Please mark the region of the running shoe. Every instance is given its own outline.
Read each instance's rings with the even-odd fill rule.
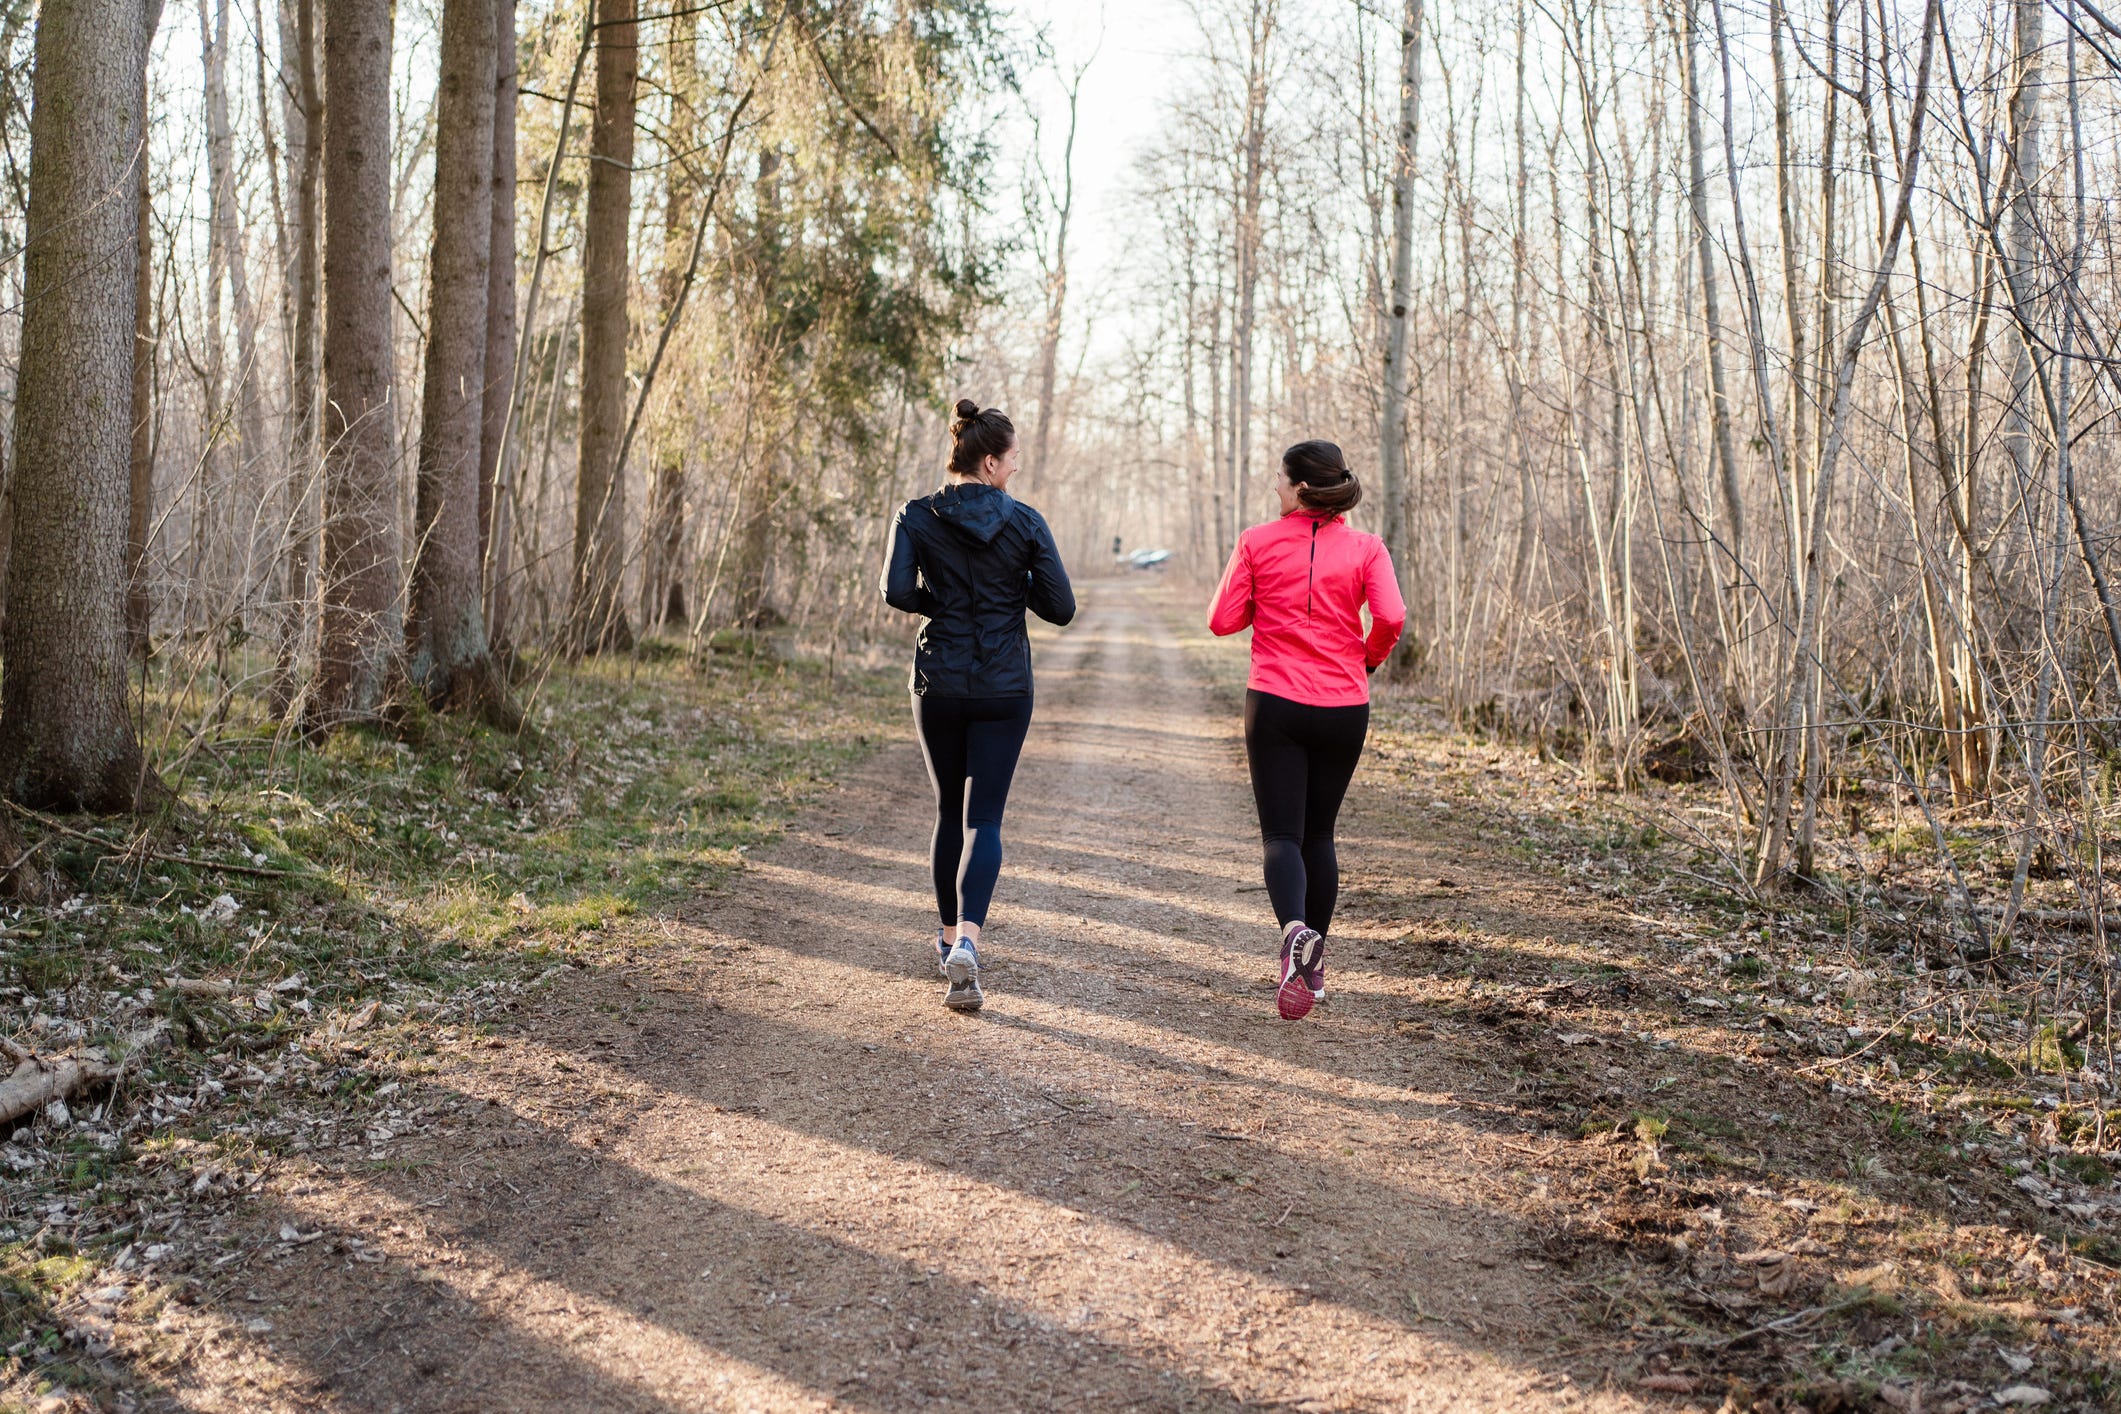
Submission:
[[[947,962],[951,947],[947,928],[939,928],[935,941],[938,974],[948,978]]]
[[[1325,957],[1326,941],[1322,934],[1315,949],[1312,965],[1304,974],[1304,980],[1313,997],[1314,1002],[1322,1001],[1325,996]]]
[[[1277,993],[1277,1005],[1280,1016],[1289,1021],[1301,1020],[1310,1012],[1316,1000],[1308,980],[1312,968],[1322,956],[1323,938],[1309,927],[1299,927],[1285,937],[1282,947],[1282,980]]]
[[[979,1010],[985,1000],[978,979],[979,963],[974,945],[968,939],[960,939],[949,953],[944,963],[944,972],[950,983],[945,999],[946,1006],[954,1010],[969,1012]]]

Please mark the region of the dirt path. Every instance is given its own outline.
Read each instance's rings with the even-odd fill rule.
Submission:
[[[1502,1410],[1638,1408],[1632,1396],[1580,1390],[1560,1371],[1572,1299],[1506,1201],[1533,1181],[1511,1163],[1536,1127],[1492,1076],[1407,1037],[1405,984],[1365,965],[1362,921],[1340,935],[1329,1002],[1300,1027],[1273,1018],[1269,919],[1235,721],[1217,707],[1141,590],[1098,586],[1079,625],[1042,647],[1040,710],[1014,795],[980,1017],[947,1014],[929,955],[925,778],[911,745],[893,745],[852,776],[729,893],[635,925],[610,964],[562,977],[511,1036],[446,1043],[435,1072],[402,1097],[414,1120],[406,1135],[371,1132],[364,1152],[276,1176],[254,1235],[206,1301],[164,1313],[172,1407],[192,1409],[501,1410],[1236,1408]]]

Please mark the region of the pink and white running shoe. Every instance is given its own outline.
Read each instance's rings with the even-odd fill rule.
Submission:
[[[1317,1000],[1309,981],[1311,970],[1323,955],[1323,939],[1315,930],[1299,926],[1286,935],[1282,947],[1282,979],[1277,994],[1278,1013],[1284,1020],[1297,1021],[1308,1015]]]

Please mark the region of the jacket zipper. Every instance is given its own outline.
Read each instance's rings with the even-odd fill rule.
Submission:
[[[1313,518],[1307,573],[1306,613],[1308,619],[1313,617],[1313,580],[1315,576],[1316,543],[1319,529],[1322,522]]]

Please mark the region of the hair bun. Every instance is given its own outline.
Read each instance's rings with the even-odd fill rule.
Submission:
[[[955,406],[956,416],[962,420],[969,421],[978,417],[980,410],[975,401],[968,399],[959,399]]]

